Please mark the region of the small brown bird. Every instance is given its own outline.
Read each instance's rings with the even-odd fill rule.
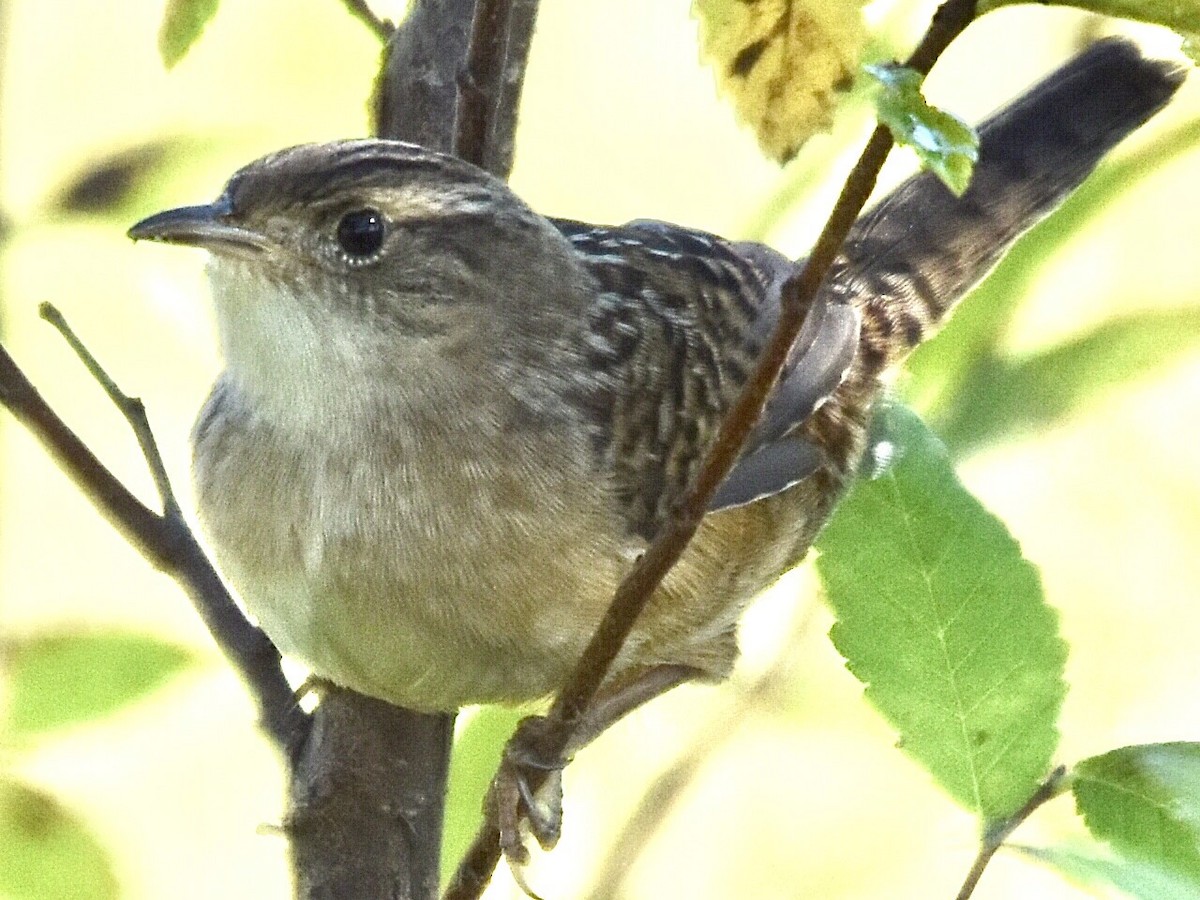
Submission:
[[[167,211],[134,225],[130,237],[205,247],[226,367],[196,423],[194,468],[201,520],[224,573],[277,646],[332,682],[408,707],[427,711],[537,698],[555,691],[578,657],[622,577],[661,526],[745,381],[778,315],[777,289],[793,263],[769,248],[649,220],[609,228],[542,217],[489,174],[451,157],[396,141],[357,140],[296,147],[267,156],[235,174],[216,203]],[[722,680],[735,662],[737,620],[750,599],[803,557],[855,471],[881,375],[920,342],[1020,234],[1055,208],[1111,148],[1166,104],[1185,76],[1174,64],[1145,60],[1129,42],[1098,43],[982,125],[980,157],[970,189],[957,199],[929,174],[912,177],[860,221],[831,273],[760,422],[687,552],[656,594],[612,669],[605,696],[617,713],[687,678]]]

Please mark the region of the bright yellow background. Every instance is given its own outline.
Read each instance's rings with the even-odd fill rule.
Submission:
[[[16,2],[6,3],[0,109],[0,203],[17,225],[2,261],[5,342],[52,402],[126,482],[152,497],[138,452],[125,426],[53,332],[36,318],[37,302],[53,300],[126,391],[143,396],[178,488],[187,490],[186,432],[217,365],[197,253],[129,244],[122,228],[155,208],[212,198],[234,166],[286,143],[361,135],[378,45],[334,0],[227,0],[193,52],[171,73],[164,72],[155,50],[159,0]],[[830,621],[803,572],[751,615],[745,667],[730,689],[684,689],[616,729],[569,770],[565,840],[529,877],[546,896],[579,896],[612,835],[655,773],[689,752],[701,771],[659,833],[628,845],[630,897],[950,898],[973,856],[974,825],[902,754],[824,637]],[[5,761],[85,817],[111,851],[127,898],[286,898],[283,841],[259,827],[279,820],[283,787],[276,757],[254,729],[253,710],[173,583],[156,574],[101,520],[11,420],[0,415],[0,627],[12,635],[77,624],[130,627],[195,647],[207,662],[110,720],[57,733]],[[1191,356],[1105,397],[1039,438],[1007,444],[968,460],[962,477],[1007,522],[1039,567],[1072,649],[1060,758],[1065,762],[1127,743],[1200,738],[1200,467],[1200,355]],[[545,1],[528,79],[514,184],[539,210],[599,222],[658,216],[738,237],[757,220],[787,178],[763,160],[715,95],[710,74],[699,67],[687,0]],[[1017,352],[1050,344],[1118,312],[1200,301],[1200,183],[1196,154],[1171,162],[1097,220],[1040,279],[1010,340]],[[1076,13],[1032,8],[989,16],[954,47],[931,81],[930,98],[973,119],[1013,94],[1068,54],[1084,20]],[[102,155],[149,138],[187,138],[191,149],[177,177],[151,183],[125,221],[47,218],[44,205],[64,181]],[[1091,897],[1043,870],[1002,852],[976,897]],[[800,254],[838,181],[834,174],[807,209],[787,216],[770,237],[781,249]],[[1017,833],[1025,844],[1059,842],[1081,833],[1062,799]],[[781,691],[748,710],[743,688],[782,657]],[[1200,114],[1200,86],[1191,84],[1162,120],[1177,124]],[[808,155],[829,156],[837,148],[825,138]],[[1151,47],[1166,53],[1172,42],[1151,31]],[[496,897],[515,891],[502,879]]]

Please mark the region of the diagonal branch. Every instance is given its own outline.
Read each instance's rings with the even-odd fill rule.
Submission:
[[[131,424],[165,505],[162,515],[146,507],[103,464],[48,405],[5,349],[0,346],[0,402],[32,433],[105,518],[156,568],[175,579],[188,595],[223,653],[253,691],[263,726],[281,749],[294,754],[307,733],[308,722],[280,668],[278,651],[262,631],[250,624],[242,615],[184,519],[175,501],[140,400],[123,395],[79,340],[56,309],[45,304],[42,314],[59,329]]]
[[[562,743],[551,755],[560,755],[567,745],[569,725],[589,704],[651,594],[685,550],[708,507],[710,499],[735,462],[748,433],[756,423],[803,324],[805,316],[854,223],[869,198],[893,141],[888,128],[878,125],[848,177],[828,219],[804,264],[781,285],[781,317],[743,392],[722,423],[696,479],[681,500],[674,516],[617,590],[614,600],[567,684],[552,706],[549,717],[563,723]],[[974,14],[974,0],[949,0],[938,11],[928,32],[906,64],[926,74],[949,42],[969,24]]]
[[[565,686],[558,695],[537,735],[536,752],[541,759],[562,758],[569,744],[574,723],[592,701],[609,668],[655,589],[682,555],[699,526],[712,495],[733,465],[745,440],[759,416],[816,295],[849,232],[870,195],[893,142],[889,129],[879,125],[869,138],[806,262],[781,286],[781,312],[778,323],[744,391],[725,418],[697,476],[678,505],[674,515],[620,585],[609,608]],[[446,894],[447,900],[466,900],[479,896],[500,858],[498,817],[493,805]],[[974,19],[976,0],[948,0],[937,11],[925,35],[906,64],[926,75],[946,47]],[[529,788],[536,790],[547,773],[530,773]]]

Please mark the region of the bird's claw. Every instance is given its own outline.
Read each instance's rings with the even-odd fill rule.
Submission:
[[[529,832],[544,850],[551,850],[560,838],[562,819],[562,790],[561,773],[567,761],[560,757],[548,758],[540,748],[550,723],[544,717],[530,717],[522,721],[506,749],[489,794],[489,803],[494,810],[499,833],[499,845],[517,880],[528,895],[536,897],[525,884],[519,870],[529,862],[529,852],[526,846],[522,826],[527,823]]]

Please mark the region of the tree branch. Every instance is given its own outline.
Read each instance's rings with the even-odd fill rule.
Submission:
[[[444,152],[452,152],[457,98],[457,79],[466,58],[475,0],[413,0],[406,18],[386,45],[371,101],[373,133],[378,137],[408,141]]]
[[[515,155],[515,136],[520,102],[538,8],[538,0],[507,0],[506,37],[502,62],[495,74],[495,83],[490,86],[490,122],[480,164],[483,168],[505,179],[510,175]]]
[[[454,154],[504,178],[510,173],[513,161],[516,111],[527,62],[537,6],[536,0],[479,0],[475,12],[466,64],[459,78],[455,126]]]
[[[163,464],[157,452],[141,402],[120,392],[53,307],[43,307],[44,312],[81,356],[131,424],[165,504],[161,516],[141,503],[97,458],[47,404],[4,348],[0,346],[0,402],[29,430],[106,519],[156,568],[175,579],[188,595],[221,650],[248,685],[257,702],[262,725],[279,747],[290,754],[296,751],[306,735],[308,722],[280,668],[278,652],[264,633],[250,624],[240,613],[173,500]]]
[[[505,179],[511,170],[518,107],[537,8],[537,0],[449,0],[414,0],[409,15],[388,43],[372,100],[374,134],[382,137],[404,140],[458,155]]]
[[[312,738],[292,773],[289,815],[287,819],[298,897],[431,898],[437,896],[442,822],[454,716],[425,714],[399,708],[346,690],[326,688],[315,712]],[[537,3],[528,0],[415,0],[409,15],[389,39],[372,101],[375,134],[456,153],[504,178],[511,166],[517,107]],[[459,96],[463,83],[473,87]],[[354,9],[364,4],[343,0]]]
[[[681,500],[673,517],[619,587],[609,609],[567,683],[550,710],[549,719],[562,723],[553,755],[561,754],[569,741],[570,723],[586,709],[650,596],[686,548],[706,512],[711,497],[731,469],[750,430],[757,421],[802,326],[808,310],[853,225],[870,196],[893,141],[886,126],[877,126],[845,183],[829,217],[805,262],[781,285],[781,317],[742,393],[724,419],[697,476]],[[905,64],[926,74],[951,40],[973,19],[975,0],[948,0],[938,11],[922,43]]]
[[[489,129],[491,106],[488,87],[498,84],[498,76],[504,57],[509,5],[505,0],[477,0],[473,18],[465,64],[457,79],[455,130],[452,150],[457,157],[482,166],[485,145]]]
[[[849,232],[875,186],[877,176],[893,143],[889,130],[878,125],[845,183],[827,222],[805,262],[781,287],[781,312],[778,323],[740,397],[724,419],[698,475],[684,495],[670,520],[619,586],[609,608],[567,682],[539,728],[524,734],[538,759],[561,759],[570,742],[574,723],[590,703],[643,609],[668,572],[682,555],[699,526],[714,491],[728,473],[763,408],[814,299]],[[447,900],[472,900],[480,895],[500,858],[498,816],[491,808],[445,896]],[[906,64],[926,75],[946,47],[974,19],[976,0],[947,0],[937,11],[926,33]],[[548,773],[530,772],[529,789],[537,791]]]
[[[362,898],[368,900],[426,900],[437,896],[445,789],[453,731],[454,716],[418,714],[341,688],[322,688],[311,735],[295,768],[286,823],[298,898]]]

